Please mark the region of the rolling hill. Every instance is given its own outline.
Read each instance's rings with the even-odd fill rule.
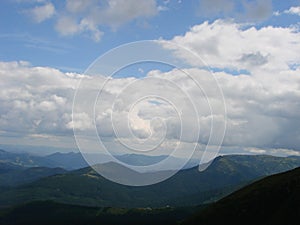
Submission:
[[[295,225],[299,223],[300,203],[300,167],[290,171],[266,177],[247,186],[212,204],[194,207],[178,207],[176,208],[168,206],[159,208],[127,208],[105,207],[92,207],[64,204],[51,201],[36,201],[0,210],[0,224],[8,224],[13,225],[30,224],[34,225],[41,224],[65,224],[81,225],[86,224],[94,225],[107,224],[133,225],[138,224],[148,225],[153,224],[176,225],[174,224],[191,225],[197,224],[206,225],[214,225],[225,224],[238,225],[242,224],[246,225],[250,224],[265,225],[279,225],[286,224]]]
[[[173,206],[190,206],[215,201],[241,187],[255,180],[268,175],[292,169],[300,166],[300,158],[296,157],[289,157],[285,158],[281,157],[267,156],[228,155],[217,157],[206,170],[199,172],[197,167],[192,168],[179,171],[176,175],[165,181],[157,184],[143,187],[134,187],[126,186],[114,183],[100,176],[92,169],[88,167],[66,173],[43,178],[28,184],[2,191],[0,198],[0,206],[6,206],[18,204],[35,200],[54,200],[58,202],[72,204],[92,206],[135,207],[160,207],[168,205]],[[116,164],[110,163],[112,173]],[[127,171],[131,173],[138,173],[134,171]],[[125,166],[123,169],[128,170]]]

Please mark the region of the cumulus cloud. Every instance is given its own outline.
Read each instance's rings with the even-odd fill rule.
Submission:
[[[274,27],[270,26],[260,28],[260,29],[231,21],[216,20],[214,23],[205,22],[195,26],[182,36],[177,36],[172,39],[173,42],[186,47],[197,53],[208,65],[214,68],[241,70],[247,70],[251,72],[259,70],[267,71],[277,73],[278,71],[290,69],[291,65],[295,65],[300,63],[298,53],[300,50],[300,33],[296,28],[290,27],[285,28],[281,27]],[[177,56],[191,64],[195,63],[190,60],[181,52],[177,52]]]
[[[7,135],[16,134],[14,135],[25,136],[35,134],[46,134],[59,135],[69,131],[66,125],[71,118],[70,116],[73,92],[79,78],[79,76],[74,74],[63,73],[55,69],[42,67],[32,67],[26,63],[22,62],[12,62],[8,63],[0,62],[1,95],[0,100],[2,106],[0,110],[0,122],[2,131]]]
[[[284,13],[289,14],[297,15],[300,16],[300,6],[296,6],[298,7],[292,7],[289,9],[284,11]]]
[[[187,47],[200,56],[212,67],[212,72],[206,71],[175,47],[171,49],[176,57],[187,62],[184,71],[176,69],[164,72],[157,70],[149,71],[143,79],[128,77],[110,79],[103,88],[96,103],[90,96],[99,94],[99,87],[105,83],[106,77],[101,76],[95,77],[71,73],[64,73],[56,69],[45,67],[34,67],[25,62],[0,62],[0,132],[2,137],[37,137],[62,136],[72,137],[72,127],[87,136],[96,127],[100,137],[106,140],[112,149],[114,141],[118,140],[129,145],[133,143],[135,148],[150,148],[163,141],[162,148],[175,148],[181,140],[185,145],[192,144],[195,140],[204,145],[208,143],[212,124],[218,128],[225,122],[222,107],[222,100],[215,92],[216,87],[210,78],[213,73],[225,96],[227,111],[227,128],[223,145],[229,148],[250,149],[253,153],[258,152],[274,153],[278,152],[287,154],[300,151],[300,124],[299,120],[300,106],[300,60],[298,56],[300,49],[299,31],[292,28],[266,27],[258,29],[231,22],[218,20],[212,23],[205,22],[192,28],[185,35],[174,37],[171,41]],[[81,90],[84,94],[72,118],[72,102],[75,91],[81,78],[85,78],[86,83]],[[95,105],[95,111],[87,112],[80,109],[85,109],[90,104]],[[170,49],[166,41],[160,40],[161,47]],[[195,79],[203,88],[205,94],[194,84]],[[238,70],[238,74],[231,74],[230,70]],[[211,113],[210,106],[216,110]],[[200,127],[199,137],[196,131]],[[144,100],[143,96],[151,96]],[[73,10],[77,10],[74,5]]]
[[[297,53],[300,49],[300,34],[298,30],[290,27],[286,28],[269,26],[259,29],[228,21],[218,20],[210,24],[208,22],[192,27],[190,31],[181,36],[174,37],[171,41],[177,44],[187,47],[202,58],[213,71],[225,71],[223,72],[214,72],[223,91],[226,100],[228,113],[228,123],[224,145],[265,147],[299,149],[299,129],[295,126],[299,126],[298,115],[300,111],[298,100],[299,96],[299,66],[300,61]],[[166,48],[173,49],[175,55],[185,61],[192,66],[197,66],[193,60],[179,50],[161,41],[162,45]],[[238,74],[233,76],[230,71]]]
[[[60,136],[73,137],[72,128],[76,129],[88,136],[90,131],[96,126],[100,137],[106,140],[109,146],[113,148],[114,139],[127,144],[134,143],[136,148],[143,146],[149,148],[163,140],[162,148],[169,146],[175,148],[181,140],[185,145],[199,138],[199,143],[205,145],[209,139],[212,117],[214,117],[214,126],[221,126],[225,119],[222,115],[221,107],[217,107],[223,102],[213,91],[216,87],[207,77],[212,75],[206,70],[193,68],[184,70],[209,91],[203,95],[193,83],[190,78],[182,76],[182,72],[175,69],[168,72],[150,71],[145,79],[129,78],[115,78],[110,80],[108,85],[103,89],[95,106],[95,113],[74,113],[72,121],[72,106],[73,96],[79,81],[82,77],[87,78],[87,84],[82,91],[86,91],[85,99],[79,99],[83,110],[89,102],[88,94],[97,93],[105,78],[100,76],[96,80],[82,75],[70,73],[63,73],[55,69],[44,67],[33,67],[23,62],[1,62],[0,67],[0,102],[1,106],[0,117],[1,136],[15,136],[20,140],[24,137],[46,137]],[[252,76],[246,75],[233,76],[225,72],[213,72],[225,96],[227,109],[227,129],[223,145],[228,148],[251,149],[262,149],[268,153],[275,153],[275,149],[291,149],[285,153],[299,151],[300,141],[299,119],[300,105],[300,82],[299,69],[279,71],[277,74],[261,73]],[[195,102],[199,118],[200,136],[195,137],[197,130],[195,125],[197,121],[192,107],[189,103],[189,98]],[[139,98],[154,90],[160,98],[153,97],[145,99]],[[212,116],[207,102],[216,106]],[[174,87],[171,82],[180,85]],[[137,104],[131,105],[132,101]],[[188,98],[185,93],[189,94]]]
[[[34,7],[34,8],[29,10],[28,12],[37,23],[40,23],[52,17],[55,13],[55,8],[53,4],[51,3],[46,3],[43,5]]]

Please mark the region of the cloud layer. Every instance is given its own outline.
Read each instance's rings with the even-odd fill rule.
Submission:
[[[300,151],[300,123],[299,119],[300,109],[300,61],[299,57],[300,47],[300,31],[291,27],[287,28],[267,26],[259,29],[230,21],[218,20],[212,23],[205,22],[195,26],[183,35],[175,37],[170,41],[186,47],[201,57],[212,69],[211,73],[197,66],[190,58],[178,49],[171,49],[176,57],[190,65],[183,70],[207,89],[205,94],[199,92],[199,90],[188,77],[182,75],[182,71],[174,69],[166,72],[150,71],[144,80],[132,77],[111,79],[102,94],[96,105],[96,116],[88,113],[76,113],[72,122],[72,103],[74,94],[81,78],[90,78],[83,75],[71,73],[64,73],[56,69],[45,67],[34,67],[25,62],[0,62],[0,117],[1,137],[15,137],[21,140],[25,137],[42,137],[46,139],[51,136],[73,137],[72,127],[74,127],[88,135],[96,124],[100,136],[109,142],[113,142],[117,136],[127,143],[135,143],[138,139],[144,141],[149,137],[156,141],[163,137],[168,141],[162,146],[171,150],[181,140],[187,144],[195,141],[195,123],[200,127],[199,143],[204,144],[208,143],[212,117],[208,103],[217,107],[222,104],[222,100],[215,93],[215,86],[208,77],[213,73],[223,91],[227,108],[227,129],[223,145],[229,148],[243,148],[266,153],[271,152],[275,149]],[[87,83],[83,91],[88,93],[99,92],[99,86],[105,82],[105,77],[100,76]],[[156,95],[164,98],[155,98],[138,101],[134,106],[130,107],[129,101],[148,94],[151,89],[155,89]],[[224,123],[221,106],[219,111],[214,111],[215,127]],[[193,108],[189,102],[189,98],[198,103],[199,121],[195,120]],[[181,137],[180,132],[182,126],[180,118],[183,114],[185,128],[191,130]],[[160,40],[161,47],[170,48],[165,41]],[[77,5],[71,5],[69,10],[78,11]],[[176,107],[163,99],[170,99],[176,103]],[[83,108],[89,99],[81,99]],[[143,142],[144,146],[153,146],[152,142]],[[184,96],[183,91],[189,92],[189,97]],[[132,133],[127,133],[129,126]]]
[[[258,29],[228,21],[218,20],[210,24],[207,22],[193,27],[185,35],[174,37],[171,41],[188,48],[202,58],[207,65],[211,67],[218,79],[226,99],[228,110],[228,128],[224,144],[230,145],[293,148],[299,149],[299,131],[298,127],[299,123],[298,117],[300,110],[298,100],[300,96],[299,70],[300,60],[297,54],[300,50],[300,31],[292,27],[286,28],[269,26]],[[173,49],[176,56],[195,66],[195,62],[179,50]],[[162,41],[162,45],[167,48],[171,47]]]

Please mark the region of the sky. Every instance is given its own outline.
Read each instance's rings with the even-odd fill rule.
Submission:
[[[194,152],[207,150],[208,157],[221,153],[292,155],[300,155],[300,0],[241,0],[172,0],[159,1],[151,0],[56,0],[3,0],[0,6],[0,145],[26,146],[42,153],[45,148],[53,147],[63,151],[71,150],[96,151],[103,148],[120,153],[145,153],[161,155],[170,154],[176,149],[180,149],[176,156],[188,156]],[[108,71],[115,72],[112,77]]]

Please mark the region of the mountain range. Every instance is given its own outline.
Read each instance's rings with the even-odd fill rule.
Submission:
[[[105,207],[90,207],[58,203],[53,201],[39,201],[31,202],[0,210],[0,224],[20,225],[27,224],[35,225],[42,224],[46,225],[50,224],[63,225],[67,224],[78,225],[85,225],[83,224],[96,225],[104,224],[111,225],[117,224],[124,225],[146,225],[151,224],[176,225],[192,225],[196,224],[207,225],[214,225],[225,224],[238,225],[242,224],[247,225],[253,224],[262,225],[280,225],[284,224],[297,225],[299,221],[300,203],[300,167],[286,172],[266,177],[255,182],[231,194],[216,202],[211,204],[193,207],[178,207],[176,208],[168,206],[159,208],[127,208]]]
[[[279,157],[263,155],[228,155],[215,158],[208,168],[200,172],[198,167],[194,167],[180,171],[172,177],[165,181],[157,184],[141,187],[134,187],[118,184],[110,181],[97,174],[92,168],[88,167],[71,171],[60,170],[56,168],[51,168],[51,174],[46,174],[43,178],[35,176],[31,181],[24,183],[11,184],[9,188],[4,185],[1,186],[0,205],[2,207],[25,203],[35,200],[51,200],[62,203],[98,207],[164,207],[168,205],[172,207],[183,206],[191,206],[213,202],[256,180],[269,175],[289,170],[300,166],[300,157]],[[11,176],[10,180],[19,180],[13,176],[18,173],[11,171],[18,171],[15,164],[7,164],[7,168],[4,168],[3,176]],[[107,162],[105,167],[110,169],[111,173],[116,172],[115,168],[122,166],[111,162]],[[125,167],[121,169],[130,173],[138,173]],[[25,172],[23,177],[28,177]],[[154,177],[158,172],[153,172]],[[34,169],[38,170],[39,166]]]
[[[64,153],[58,152],[44,156],[33,155],[25,152],[10,152],[0,149],[0,162],[8,162],[12,164],[21,166],[26,167],[43,167],[54,168],[58,167],[62,168],[66,170],[74,170],[82,168],[89,166],[80,152],[72,152]],[[145,166],[149,165],[154,164],[168,157],[167,155],[151,156],[140,154],[125,154],[121,155],[113,155],[116,159],[124,163],[135,166]],[[93,158],[97,158],[100,163],[106,163],[111,161],[111,158],[105,154],[97,153],[89,153],[87,157]],[[191,159],[185,166],[184,168],[190,168],[199,164],[199,160],[195,159]],[[178,158],[174,158],[175,165],[171,166],[170,165],[170,169],[177,168],[176,164],[180,165],[182,159]]]

